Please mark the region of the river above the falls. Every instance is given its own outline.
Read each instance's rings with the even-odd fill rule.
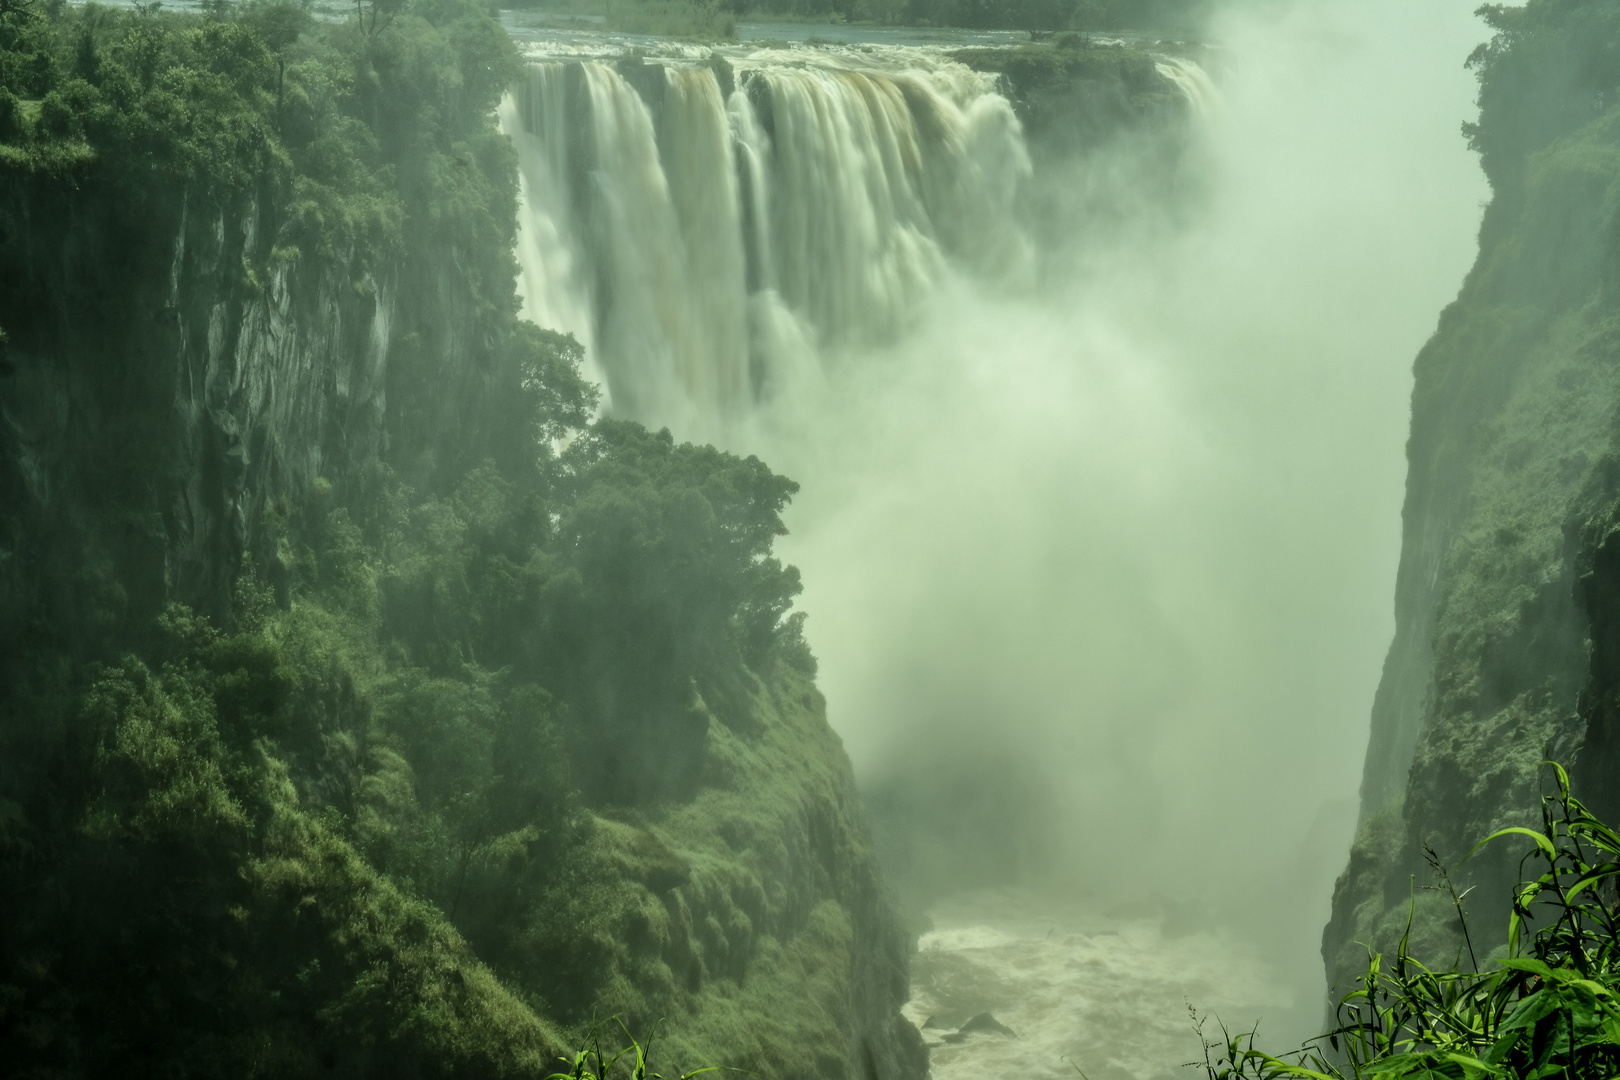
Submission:
[[[933,47],[955,49],[970,47],[1014,47],[1031,43],[1031,32],[1019,30],[976,30],[945,27],[911,27],[862,24],[748,20],[736,24],[736,46],[747,47],[768,44],[835,45],[876,45],[902,47]],[[501,10],[500,21],[513,37],[526,43],[555,43],[566,47],[665,48],[674,43],[668,37],[607,30],[604,17],[539,9]],[[1152,42],[1160,35],[1131,31],[1116,31],[1090,37],[1099,41]]]

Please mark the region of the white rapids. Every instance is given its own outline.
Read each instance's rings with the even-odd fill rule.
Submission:
[[[1221,1018],[1249,1018],[1286,1009],[1294,1003],[1279,978],[1241,943],[1205,933],[1171,934],[1159,920],[1107,919],[1089,912],[1033,905],[1018,895],[996,892],[960,896],[934,909],[933,928],[921,936],[913,963],[913,991],[904,1013],[921,1028],[929,1045],[933,1080],[964,1080],[988,1076],[1018,1076],[1041,1080],[1076,1077],[1076,1065],[1089,1080],[1157,1080],[1194,1075],[1181,1067],[1203,1057],[1192,1009],[1204,1019],[1204,1039],[1219,1040]],[[989,1029],[960,1034],[954,1029],[987,1012],[1011,1034]]]

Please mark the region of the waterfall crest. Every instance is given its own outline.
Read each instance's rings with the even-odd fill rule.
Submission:
[[[1012,217],[1017,188],[1031,169],[1019,122],[991,77],[937,57],[910,66],[854,65],[838,55],[809,62],[761,50],[736,63],[593,59],[535,60],[501,109],[501,123],[519,151],[523,202],[519,248],[526,316],[573,333],[587,346],[616,413],[694,431],[735,419],[791,381],[863,346],[892,340],[906,328],[920,304],[953,272],[1002,277],[1027,265],[1029,245]]]

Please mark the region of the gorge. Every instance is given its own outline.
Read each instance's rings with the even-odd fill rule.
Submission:
[[[1160,1080],[1199,1052],[1186,1009],[1264,1028],[1279,1047],[1321,1029],[1324,979],[1343,988],[1364,942],[1392,949],[1427,842],[1452,861],[1488,829],[1530,820],[1542,752],[1573,763],[1588,799],[1612,816],[1610,310],[1613,2],[1544,0],[1475,20],[1468,4],[1227,3],[1194,43],[1160,35],[789,27],[794,36],[697,44],[435,0],[328,9],[270,0],[163,10],[27,1],[0,7],[0,1055],[18,1075],[543,1075],[609,1015],[655,1040],[664,1075],[718,1063],[773,1077],[948,1080],[989,1071]],[[1514,867],[1484,860],[1465,871],[1492,926]],[[1421,896],[1414,939],[1436,955],[1455,948],[1443,904]]]

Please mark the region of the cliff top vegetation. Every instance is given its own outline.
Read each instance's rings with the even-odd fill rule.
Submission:
[[[843,751],[825,721],[793,600],[799,576],[771,554],[794,485],[760,463],[595,415],[578,342],[516,318],[515,157],[493,113],[519,62],[512,42],[483,8],[457,0],[363,1],[345,22],[316,22],[301,5],[249,0],[192,15],[16,0],[0,13],[0,316],[7,332],[7,415],[0,434],[0,1052],[7,1073],[37,1076],[543,1076],[595,1015],[674,1029],[660,1060],[730,1063],[778,1077],[845,1075],[848,1053],[888,1054],[912,1044],[851,1026],[896,1023],[904,989],[904,943],[883,905]],[[41,415],[69,417],[40,439],[28,424]]]
[[[341,23],[317,23],[304,4],[286,0],[216,3],[202,17],[165,12],[159,3],[133,9],[47,0],[17,0],[0,11],[0,170],[46,174],[56,182],[122,193],[136,205],[157,188],[185,185],[212,191],[221,202],[243,192],[287,211],[282,247],[303,246],[309,254],[358,253],[372,261],[399,251],[403,230],[414,222],[501,241],[512,228],[500,210],[516,193],[508,152],[487,116],[519,67],[513,43],[478,5],[459,0],[363,3],[356,17]],[[481,269],[490,302],[509,304],[509,255]],[[468,250],[504,250],[510,243],[468,244]]]

